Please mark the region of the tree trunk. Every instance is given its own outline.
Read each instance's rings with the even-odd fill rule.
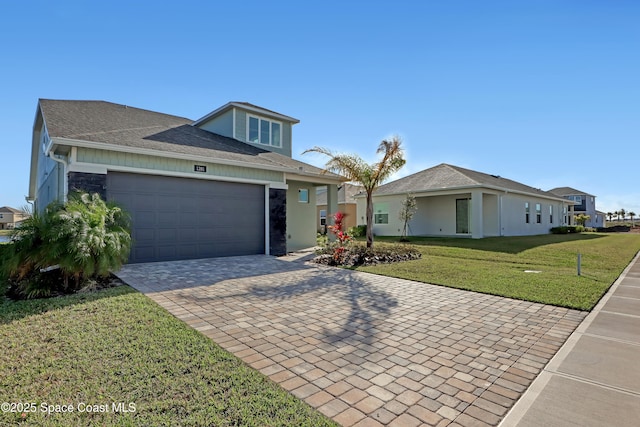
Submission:
[[[367,248],[373,248],[373,210],[372,195],[372,191],[367,191],[366,210],[366,223],[367,229],[366,227]]]

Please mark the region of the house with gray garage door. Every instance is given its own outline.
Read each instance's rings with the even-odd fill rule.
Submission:
[[[99,193],[103,198],[117,202],[131,214],[133,243],[130,262],[145,262],[256,254],[280,255],[316,244],[316,186],[327,186],[329,210],[337,210],[337,186],[346,179],[292,158],[292,128],[299,120],[246,102],[230,102],[195,121],[190,119],[103,101],[52,100],[42,99],[38,102],[33,131],[28,201],[33,202],[36,211],[42,211],[52,200],[65,201],[70,191],[77,190]]]

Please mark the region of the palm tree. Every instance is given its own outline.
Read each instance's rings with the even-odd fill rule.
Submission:
[[[614,214],[616,217],[616,221],[619,221],[620,219],[620,211],[615,211]]]
[[[606,215],[608,218],[609,222],[613,221],[612,220],[613,215],[615,215],[611,212],[607,212]]]
[[[627,214],[630,216],[632,223],[632,229],[634,226],[634,218],[636,215],[636,213],[632,211]]]
[[[622,218],[622,221],[624,221],[626,214],[626,213],[625,209],[620,209],[619,213]]]
[[[394,173],[401,169],[406,162],[401,145],[400,137],[395,136],[389,140],[383,140],[375,153],[383,155],[381,160],[373,164],[369,164],[356,154],[336,154],[325,148],[315,147],[304,151],[303,154],[310,152],[318,152],[329,157],[323,172],[331,172],[341,174],[351,181],[358,183],[363,186],[366,193],[366,226],[367,248],[373,248],[373,210],[372,195],[377,187]]]

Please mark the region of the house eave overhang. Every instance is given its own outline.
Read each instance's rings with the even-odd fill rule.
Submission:
[[[285,167],[273,165],[256,165],[255,163],[232,160],[189,154],[170,152],[143,148],[126,146],[97,142],[58,137],[52,138],[47,149],[55,152],[59,148],[65,146],[90,148],[102,150],[124,152],[128,153],[187,160],[197,162],[207,162],[232,166],[244,167],[254,169],[267,170],[284,173],[291,177],[290,174],[304,176],[306,181],[313,177],[319,182],[338,183],[344,181],[344,177],[335,178],[323,176],[324,175],[301,171]]]
[[[547,195],[534,192],[529,192],[518,190],[508,189],[503,187],[477,184],[479,185],[474,185],[438,188],[412,191],[393,192],[381,194],[377,194],[374,192],[373,196],[390,196],[403,195],[410,193],[417,197],[434,195],[434,193],[440,193],[440,194],[449,192],[454,193],[459,193],[467,191],[471,191],[481,189],[485,189],[506,194],[514,194],[537,197],[569,204],[575,204],[571,201],[560,197]],[[365,193],[360,193],[354,196],[355,197],[360,198],[365,197]]]
[[[348,180],[344,177],[337,175],[330,176],[325,174],[306,173],[303,171],[299,171],[294,173],[286,173],[285,180],[301,181],[305,182],[309,182],[320,185],[327,184],[333,184],[337,185]]]
[[[193,122],[192,125],[197,127],[205,123],[215,117],[231,109],[236,108],[262,115],[262,116],[269,117],[281,121],[291,122],[289,123],[294,124],[299,123],[299,120],[289,116],[284,115],[267,110],[257,107],[242,104],[235,102],[230,102]]]

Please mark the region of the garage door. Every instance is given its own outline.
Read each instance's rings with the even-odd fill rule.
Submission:
[[[133,240],[130,262],[146,262],[257,254],[263,254],[265,249],[265,195],[264,186],[258,185],[147,175],[109,172],[107,176],[107,197],[123,206],[131,215]]]

